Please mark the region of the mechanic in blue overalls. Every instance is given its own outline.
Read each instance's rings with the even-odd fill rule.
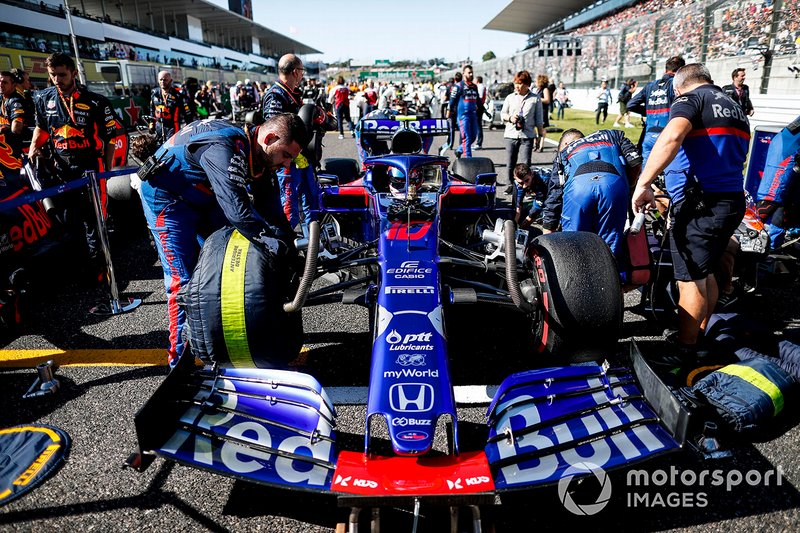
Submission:
[[[543,223],[544,233],[550,233],[556,230],[560,222],[563,231],[587,231],[599,235],[608,245],[616,258],[621,272],[625,270],[625,259],[623,237],[628,211],[631,183],[635,182],[641,169],[642,159],[635,145],[629,141],[621,131],[600,130],[587,136],[575,129],[569,129],[562,135],[543,210]]]
[[[757,211],[759,216],[769,227],[770,240],[773,250],[783,243],[787,226],[795,225],[798,221],[797,212],[800,207],[800,161],[800,116],[773,137],[768,150],[764,170],[757,194]]]
[[[281,209],[275,170],[280,167],[287,167],[307,142],[307,130],[298,115],[282,114],[273,117],[261,125],[244,130],[221,120],[197,121],[184,127],[159,148],[145,163],[139,173],[142,183],[140,191],[146,220],[155,240],[163,270],[169,317],[169,341],[168,358],[170,365],[175,365],[184,349],[183,333],[186,317],[177,302],[178,291],[191,279],[205,237],[227,224],[233,225],[242,235],[276,259],[279,268],[294,251],[294,233]]]
[[[646,123],[641,142],[641,149],[644,165],[646,163],[650,153],[658,137],[668,122],[672,103],[675,98],[675,93],[673,87],[673,79],[676,71],[686,63],[681,56],[674,56],[667,60],[664,75],[660,79],[652,81],[632,97],[627,106],[628,111],[636,112],[646,117]],[[679,172],[688,168],[688,160],[681,149],[678,154],[666,169],[665,173],[672,171]]]
[[[288,168],[279,169],[277,173],[280,190],[280,198],[284,213],[293,228],[301,222],[300,210],[306,223],[311,219],[311,210],[316,206],[317,186],[313,168],[306,157],[300,153]],[[304,75],[305,69],[301,59],[293,54],[286,54],[280,58],[278,65],[278,79],[263,96],[261,109],[264,120],[283,112],[297,114],[302,104],[302,93],[298,88]]]
[[[465,156],[472,157],[472,145],[476,139],[478,128],[478,117],[477,113],[479,97],[477,85],[473,83],[473,66],[465,65],[462,70],[463,74],[463,80],[454,86],[450,97],[448,113],[448,118],[455,112],[457,116],[458,124],[461,135],[461,146],[455,150],[457,157]]]

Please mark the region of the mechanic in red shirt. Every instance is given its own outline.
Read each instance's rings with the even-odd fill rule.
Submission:
[[[354,125],[350,117],[349,102],[350,90],[342,76],[337,76],[337,86],[331,89],[328,100],[333,106],[338,124],[339,130],[339,140],[344,138],[344,129],[343,119],[348,122],[350,130],[352,136],[355,138]]]
[[[370,81],[368,86],[364,93],[364,96],[366,100],[366,108],[365,115],[370,112],[377,108],[378,98],[378,93],[374,87],[374,82]]]
[[[73,59],[68,55],[57,52],[50,55],[45,62],[53,86],[35,93],[35,127],[30,149],[31,158],[42,157],[41,147],[49,141],[52,149],[55,174],[65,183],[79,178],[88,170],[102,172],[112,166],[118,122],[110,103],[104,96],[93,93],[76,82],[77,72]],[[64,204],[61,219],[67,228],[74,236],[83,235],[89,262],[89,274],[93,283],[101,282],[105,277],[106,269],[97,228],[93,205],[85,187],[65,193],[59,197]],[[105,207],[105,181],[101,180],[101,201]]]

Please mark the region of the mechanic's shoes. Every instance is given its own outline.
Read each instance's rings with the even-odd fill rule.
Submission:
[[[442,157],[444,156],[449,148],[447,145],[443,145],[439,150],[439,156]]]
[[[715,310],[716,312],[722,311],[726,311],[732,308],[738,301],[738,297],[734,290],[730,293],[720,293]]]
[[[678,331],[673,331],[666,335],[665,342],[666,346],[663,353],[653,358],[652,362],[657,365],[673,367],[683,367],[697,363],[698,360],[706,357],[710,354],[708,350],[702,343],[702,337],[698,337],[698,343],[693,345],[684,344],[678,340]]]

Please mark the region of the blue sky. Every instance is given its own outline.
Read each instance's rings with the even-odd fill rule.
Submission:
[[[351,58],[362,63],[371,63],[376,59],[388,59],[392,60],[443,57],[448,61],[458,61],[468,57],[477,62],[486,51],[491,50],[499,57],[507,56],[525,47],[527,35],[481,29],[508,4],[509,0],[398,0],[293,0],[278,2],[274,0],[253,0],[254,20],[267,27],[324,52],[322,55],[307,56],[306,60],[320,60],[331,62]],[[227,8],[227,0],[210,0],[214,3]]]

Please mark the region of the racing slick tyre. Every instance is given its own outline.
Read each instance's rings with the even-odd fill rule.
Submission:
[[[469,158],[463,157],[456,160],[452,167],[452,173],[470,184],[475,184],[477,176],[481,174],[494,173],[495,171],[493,162],[490,158],[482,157],[475,157]]]
[[[350,158],[327,158],[323,161],[324,169],[321,173],[336,175],[339,179],[339,183],[348,183],[356,180],[359,176],[359,166],[357,160]]]
[[[179,291],[178,303],[186,311],[188,339],[192,352],[206,363],[227,367],[288,368],[288,363],[299,355],[303,336],[302,313],[287,313],[282,309],[290,291],[288,259],[267,253],[253,244],[230,226],[215,232],[206,240],[190,282]]]
[[[606,243],[597,235],[586,232],[560,232],[537,237],[531,243],[527,252],[533,263],[540,293],[540,301],[533,316],[532,328],[535,351],[559,357],[567,357],[574,362],[601,359],[613,352],[620,335],[623,312],[622,296],[616,263]]]

